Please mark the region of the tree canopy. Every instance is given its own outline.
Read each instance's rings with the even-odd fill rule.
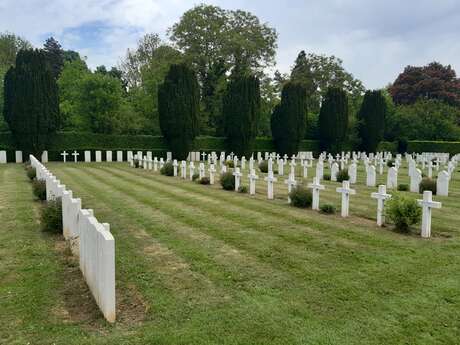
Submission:
[[[413,104],[420,99],[434,99],[439,100],[451,105],[460,106],[460,80],[450,65],[444,66],[436,61],[421,67],[407,66],[401,74],[397,78],[393,84],[389,89],[395,104],[400,105],[406,105]]]
[[[52,37],[50,37],[45,41],[43,51],[45,52],[47,60],[50,66],[54,76],[57,81],[64,65],[64,51],[58,41]]]
[[[383,138],[385,126],[385,121],[387,108],[386,101],[380,90],[376,90],[372,91],[367,91],[365,95],[360,109],[358,113],[358,118],[359,122],[358,126],[359,136],[361,140],[361,149],[366,152],[376,152],[378,144]]]

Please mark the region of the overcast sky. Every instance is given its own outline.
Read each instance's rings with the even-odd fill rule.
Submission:
[[[199,1],[169,0],[0,0],[0,31],[9,31],[22,35],[37,46],[41,46],[44,40],[51,35],[55,36],[66,49],[76,50],[86,57],[91,68],[103,64],[107,66],[116,65],[128,47],[135,47],[138,39],[145,33],[156,32],[166,39],[166,29],[178,20],[183,12],[201,2],[214,4],[231,9],[240,8],[251,12],[276,29],[279,35],[277,59],[277,68],[283,72],[288,72],[299,50],[338,56],[342,59],[347,70],[363,81],[367,88],[380,88],[393,81],[406,65],[422,65],[434,60],[451,65],[460,73],[460,0],[327,0],[317,1],[305,0],[273,1],[253,0],[249,1],[235,0]]]

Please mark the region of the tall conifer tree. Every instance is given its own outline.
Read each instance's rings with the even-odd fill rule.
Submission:
[[[387,110],[386,101],[380,90],[366,92],[360,109],[358,113],[359,126],[358,129],[361,142],[361,150],[368,152],[375,152],[379,143],[383,138],[385,122],[386,110]]]
[[[329,88],[323,101],[319,116],[320,138],[320,146],[322,150],[326,150],[332,152],[337,152],[343,148],[344,141],[345,141],[348,129],[348,100],[346,92],[344,90],[337,88]]]

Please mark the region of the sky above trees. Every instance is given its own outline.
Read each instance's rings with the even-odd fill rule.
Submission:
[[[336,55],[344,61],[344,66],[369,88],[383,87],[394,80],[406,65],[424,65],[435,60],[460,70],[460,46],[457,42],[460,29],[460,2],[456,0],[427,0],[409,1],[391,0],[385,1],[345,0],[311,1],[305,0],[274,1],[252,0],[218,0],[203,2],[231,9],[240,8],[251,12],[276,29],[279,35],[276,68],[283,72],[288,72],[300,50],[319,54]],[[154,32],[166,39],[168,28],[178,21],[181,15],[195,4],[186,0],[65,0],[2,0],[0,4],[0,32],[9,31],[23,36],[37,46],[41,46],[43,41],[50,36],[56,37],[65,49],[73,49],[88,57],[87,61],[90,67],[116,65],[126,53],[126,49],[135,47],[137,40],[146,33]]]

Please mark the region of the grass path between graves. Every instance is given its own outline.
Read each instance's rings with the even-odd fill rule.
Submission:
[[[218,186],[205,186],[114,163],[105,164],[49,164],[50,170],[83,201],[83,208],[93,208],[99,221],[110,223],[116,242],[116,265],[118,321],[115,325],[107,325],[85,294],[85,308],[78,318],[69,316],[75,308],[69,308],[69,292],[62,294],[63,286],[74,285],[67,279],[69,262],[55,246],[61,240],[40,234],[35,218],[37,204],[32,201],[30,187],[21,168],[11,165],[0,167],[0,220],[8,225],[0,230],[0,278],[7,283],[0,286],[0,307],[16,317],[0,316],[0,331],[9,335],[5,343],[58,344],[387,344],[457,344],[460,337],[460,232],[456,225],[460,223],[460,183],[454,180],[453,195],[442,202],[448,212],[435,211],[433,222],[434,239],[423,240],[415,235],[403,235],[374,226],[375,204],[369,197],[372,188],[356,186],[358,194],[352,197],[349,219],[289,207],[285,201],[287,190],[281,177],[275,188],[276,200],[268,201],[262,176],[258,183],[256,197],[221,190]],[[335,192],[336,183],[328,182],[321,199],[338,204],[339,197]],[[18,296],[24,293],[30,301],[3,296],[9,291]],[[38,303],[35,314],[27,311],[34,303]],[[79,283],[82,277],[72,272],[73,279]]]

